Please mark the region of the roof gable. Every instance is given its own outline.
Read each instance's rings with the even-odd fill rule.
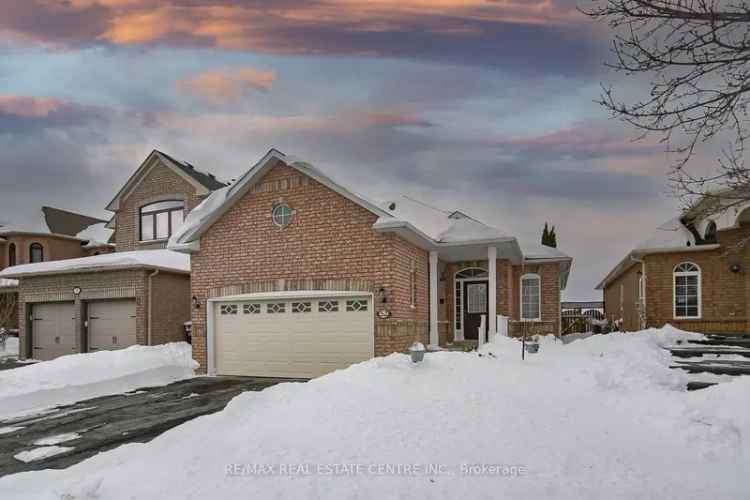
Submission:
[[[115,212],[119,209],[121,201],[129,195],[147,176],[152,169],[159,165],[167,167],[194,187],[197,195],[206,195],[215,190],[226,186],[226,184],[218,180],[211,174],[198,170],[189,163],[180,161],[158,150],[153,150],[147,157],[107,206],[107,210]]]
[[[217,190],[189,214],[182,228],[171,238],[169,247],[179,249],[196,241],[218,220],[241,199],[275,166],[280,162],[296,170],[378,216],[388,216],[387,212],[383,210],[374,203],[359,195],[350,191],[310,164],[290,157],[275,149],[272,149],[263,157],[236,182],[230,186]]]

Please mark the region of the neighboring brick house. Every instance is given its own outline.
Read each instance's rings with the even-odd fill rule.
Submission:
[[[713,207],[708,211],[705,200],[680,216],[660,226],[652,236],[628,253],[597,286],[604,294],[606,318],[621,324],[621,330],[634,331],[649,327],[660,327],[668,323],[682,329],[706,333],[725,333],[744,334],[750,332],[748,305],[750,301],[750,253],[747,243],[750,239],[750,208],[732,203],[732,208],[720,209]]]
[[[184,325],[190,318],[190,291],[189,258],[164,249],[169,236],[178,229],[188,211],[197,205],[215,189],[225,185],[209,174],[204,173],[159,151],[152,151],[106,208],[115,214],[106,225],[112,235],[115,253],[106,256],[92,250],[91,256],[40,264],[23,264],[0,272],[0,278],[17,278],[20,316],[20,356],[49,359],[65,354],[126,347],[135,344],[150,345],[185,339]]]
[[[46,262],[112,252],[115,246],[109,242],[111,231],[104,229],[106,221],[92,217],[51,207],[42,207],[39,223],[20,226],[12,224],[0,224],[0,270],[17,265],[36,262]],[[3,278],[0,282],[0,328],[14,330],[18,329],[18,280]]]
[[[169,248],[191,255],[193,310],[193,356],[211,374],[298,377],[315,376],[371,357],[406,350],[415,340],[435,345],[461,341],[478,344],[496,331],[496,321],[486,321],[486,329],[480,333],[482,318],[504,315],[512,318],[511,333],[522,331],[522,324],[533,324],[539,333],[559,334],[561,292],[567,280],[571,258],[554,249],[539,246],[524,252],[516,239],[459,212],[442,211],[405,196],[379,205],[345,188],[308,163],[293,160],[273,149],[235,183],[217,191],[191,213],[182,229],[170,239]]]

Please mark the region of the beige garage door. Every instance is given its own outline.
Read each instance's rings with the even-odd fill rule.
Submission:
[[[87,303],[88,315],[88,345],[89,351],[108,350],[114,350],[128,347],[137,343],[136,334],[136,304],[134,299],[127,300],[95,301]]]
[[[32,305],[32,334],[33,358],[41,360],[50,360],[65,355],[79,353],[78,343],[76,338],[75,317],[74,303],[62,302],[60,303],[41,303]]]
[[[370,297],[344,297],[340,298],[305,298],[285,300],[269,300],[224,302],[216,303],[214,311],[214,326],[216,373],[227,375],[303,378],[312,378],[372,358],[374,354],[374,317]]]

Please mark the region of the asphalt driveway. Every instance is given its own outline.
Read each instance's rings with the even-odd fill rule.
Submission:
[[[100,397],[57,408],[36,414],[7,420],[0,420],[0,476],[31,470],[66,468],[98,453],[131,442],[147,442],[169,429],[199,416],[220,411],[232,398],[245,391],[259,391],[289,379],[231,377],[199,377],[156,388],[147,388],[124,394]],[[30,455],[43,453],[45,445],[55,445],[72,449],[48,458],[24,462],[14,456],[28,460]]]

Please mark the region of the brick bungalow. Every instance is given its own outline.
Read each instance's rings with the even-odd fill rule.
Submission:
[[[716,206],[716,200],[704,199],[689,210],[658,227],[654,234],[629,252],[607,275],[597,286],[604,294],[606,318],[621,324],[621,330],[634,331],[649,327],[660,327],[668,323],[682,329],[706,333],[725,333],[744,334],[750,332],[748,309],[750,302],[750,250],[747,243],[750,238],[750,204],[731,203],[731,207]]]
[[[532,324],[534,332],[558,334],[560,326],[560,293],[567,281],[572,258],[553,248],[520,246],[516,238],[458,211],[445,211],[404,196],[378,205],[351,191],[311,165],[272,150],[234,184],[216,191],[187,217],[186,224],[170,239],[169,248],[191,255],[193,310],[193,356],[209,374],[296,377],[314,376],[375,356],[404,350],[416,340],[434,345],[456,342],[482,343],[496,331],[498,321],[490,320],[481,332],[482,318],[511,317],[511,335]]]
[[[212,191],[225,185],[210,175],[159,151],[152,151],[106,208],[115,214],[107,224],[116,253],[69,259],[61,261],[19,265],[0,271],[0,278],[18,279],[20,350],[21,358],[51,359],[60,355],[104,349],[116,349],[135,344],[150,345],[185,339],[184,323],[190,319],[190,282],[188,257],[165,250],[167,240],[182,223],[187,212],[202,202]]]

